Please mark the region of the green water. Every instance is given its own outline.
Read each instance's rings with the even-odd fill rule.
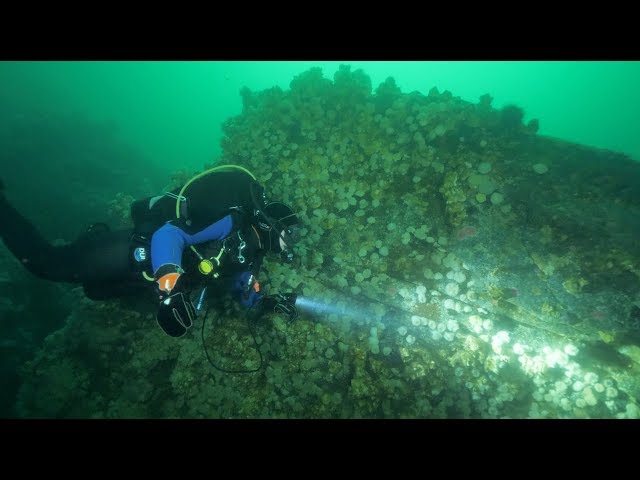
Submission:
[[[252,62],[240,61],[210,62],[4,62],[0,64],[3,97],[32,115],[54,112],[86,112],[92,119],[114,121],[124,139],[145,153],[150,161],[171,169],[182,166],[198,168],[220,154],[221,122],[241,111],[240,89],[245,85],[252,90],[261,90],[277,85],[285,90],[294,76],[314,66],[320,66],[327,78],[332,78],[341,63],[351,64],[353,69],[362,68],[371,78],[374,89],[389,76],[393,76],[403,92],[418,91],[426,93],[435,85],[440,91],[448,90],[468,101],[475,102],[485,93],[492,95],[496,109],[513,102],[525,109],[525,121],[537,117],[540,121],[540,134],[622,152],[640,161],[640,145],[637,116],[640,99],[640,62],[354,62],[346,60],[327,62]]]

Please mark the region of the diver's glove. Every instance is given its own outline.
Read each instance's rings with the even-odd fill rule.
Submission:
[[[186,333],[187,329],[191,327],[196,314],[195,308],[188,296],[183,290],[181,280],[183,272],[180,266],[173,264],[165,264],[158,268],[154,275],[154,278],[158,284],[158,291],[160,302],[157,317],[157,323],[167,335],[174,337],[181,337]]]
[[[252,309],[254,311],[252,318],[256,320],[265,314],[273,312],[285,315],[289,321],[295,320],[298,316],[298,312],[295,305],[297,298],[297,294],[293,293],[287,293],[283,294],[279,294],[263,296]]]
[[[167,335],[174,337],[180,337],[186,334],[187,330],[193,325],[193,320],[196,316],[196,311],[193,304],[185,293],[180,292],[169,296],[160,302],[157,317],[157,323]]]

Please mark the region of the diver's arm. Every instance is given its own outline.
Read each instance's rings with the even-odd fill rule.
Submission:
[[[227,215],[220,220],[210,225],[197,233],[190,235],[177,226],[170,223],[165,224],[154,233],[151,240],[151,258],[154,277],[158,284],[160,290],[168,294],[174,289],[179,278],[183,271],[181,267],[184,248],[190,246],[227,237],[231,231],[233,224],[231,215]]]
[[[244,306],[248,308],[249,320],[256,321],[265,315],[271,313],[280,313],[286,315],[290,320],[294,320],[299,315],[295,306],[297,298],[296,293],[290,293],[270,295],[266,295],[260,291],[260,287],[256,277],[251,272],[245,271],[234,276],[231,291],[233,295],[237,297]]]
[[[260,286],[256,277],[251,271],[245,271],[237,274],[233,277],[231,289],[231,294],[240,300],[243,306],[250,308],[254,306],[263,296],[260,292]]]
[[[185,247],[213,240],[224,238],[229,235],[232,227],[231,216],[227,216],[191,236],[175,225],[167,223],[157,230],[152,237],[151,244],[152,267],[154,271],[154,278],[158,284],[160,303],[156,318],[158,324],[166,334],[175,337],[181,337],[192,326],[196,311],[188,295],[184,292],[180,282],[181,275],[185,272],[181,267],[183,251]]]

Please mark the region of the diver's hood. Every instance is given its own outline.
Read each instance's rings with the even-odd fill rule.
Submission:
[[[299,224],[299,220],[297,215],[291,207],[281,202],[270,202],[264,207],[258,220],[258,224],[260,228],[264,233],[266,248],[270,251],[277,253],[281,253],[280,241],[281,233],[284,232],[281,237],[290,249],[295,242],[292,227]]]

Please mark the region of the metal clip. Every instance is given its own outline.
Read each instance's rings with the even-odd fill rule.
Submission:
[[[164,195],[183,201],[186,201],[186,197],[175,194],[171,192],[164,192]]]
[[[246,247],[246,243],[242,237],[240,236],[240,232],[237,233],[237,234],[240,240],[241,240],[238,251],[238,259],[241,264],[245,263],[245,258],[242,254],[242,250]]]

